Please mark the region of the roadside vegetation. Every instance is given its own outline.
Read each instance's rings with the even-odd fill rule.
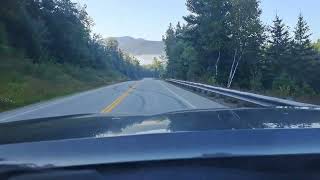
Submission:
[[[165,43],[166,54],[168,61],[166,67],[166,77],[202,82],[230,88],[252,91],[257,93],[296,99],[309,102],[320,103],[320,39],[316,42],[312,43],[310,36],[312,32],[302,14],[297,14],[297,23],[295,27],[289,28],[281,18],[280,15],[275,15],[273,24],[267,25],[263,24],[260,19],[261,14],[260,1],[256,0],[245,0],[241,1],[237,0],[187,0],[187,5],[190,15],[184,16],[185,24],[170,25],[163,39]]]
[[[166,61],[164,56],[160,56],[159,58],[155,57],[153,59],[152,63],[147,65],[144,65],[145,68],[151,70],[152,74],[151,73],[151,77],[156,78],[165,78],[166,76]]]
[[[0,73],[0,111],[3,111],[18,107],[48,99],[54,98],[54,97],[67,95],[75,92],[87,90],[117,82],[119,82],[127,79],[127,77],[117,72],[112,72],[100,70],[96,70],[91,68],[82,68],[71,65],[63,64],[57,64],[50,62],[46,62],[35,64],[32,63],[31,59],[25,59],[22,55],[22,57],[15,55],[9,55],[5,56],[1,56]]]
[[[152,74],[151,70],[146,69],[139,65],[139,61],[121,51],[116,40],[110,39],[106,40],[98,34],[94,34],[91,30],[93,23],[86,11],[86,7],[72,2],[69,0],[2,0],[0,8],[0,111],[6,110],[47,99],[93,88],[129,79],[137,79]]]

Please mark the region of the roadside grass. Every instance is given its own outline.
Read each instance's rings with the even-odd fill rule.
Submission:
[[[109,70],[97,70],[89,68],[82,68],[67,64],[57,64],[50,62],[41,63],[37,64],[33,64],[31,59],[27,59],[18,54],[0,55],[0,112],[12,109],[34,103],[53,98],[87,90],[126,80],[124,76],[114,71]]]

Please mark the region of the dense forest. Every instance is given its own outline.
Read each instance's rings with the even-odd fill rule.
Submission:
[[[163,38],[166,48],[167,61],[166,77],[203,82],[231,88],[250,90],[262,93],[268,93],[285,97],[311,96],[320,93],[320,40],[314,43],[310,39],[311,31],[307,23],[302,14],[297,15],[297,23],[295,27],[289,28],[281,18],[280,15],[275,15],[273,24],[267,25],[262,23],[260,17],[262,12],[259,0],[187,0],[186,4],[190,14],[184,17],[185,24],[170,25]]]
[[[139,61],[123,52],[119,49],[117,40],[111,39],[106,40],[98,34],[94,34],[91,30],[94,23],[86,11],[86,7],[68,0],[2,0],[0,10],[0,111],[45,99],[78,91],[92,88],[114,82],[130,79],[135,79],[154,74],[151,70],[146,69],[139,65]]]
[[[117,41],[111,39],[106,41],[99,35],[90,33],[93,23],[86,11],[86,7],[72,2],[69,0],[5,0],[1,2],[0,13],[0,36],[1,50],[4,51],[8,46],[20,50],[24,51],[27,56],[33,59],[34,63],[51,60],[57,63],[67,63],[76,65],[82,67],[90,67],[98,69],[115,69],[119,71],[123,74],[131,78],[139,78],[143,72],[138,61],[130,57],[119,50]]]

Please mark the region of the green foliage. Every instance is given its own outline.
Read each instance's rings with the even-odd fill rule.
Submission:
[[[260,52],[264,37],[262,36],[264,29],[259,19],[261,12],[258,8],[258,2],[254,0],[239,1],[225,0],[212,1],[208,0],[203,1],[197,0],[187,0],[187,6],[192,14],[184,17],[188,24],[181,26],[179,23],[176,28],[170,26],[164,38],[166,48],[168,63],[167,71],[171,76],[182,79],[188,79],[197,80],[215,76],[216,81],[221,84],[227,84],[227,82],[232,81],[238,69],[240,69],[235,79],[250,82],[249,79],[245,74],[255,67],[258,62],[257,60],[261,57]],[[240,61],[245,62],[247,66],[239,65]]]
[[[215,77],[213,76],[208,78],[208,82],[206,83],[213,85],[217,85],[217,81]]]
[[[63,65],[50,62],[46,62],[35,65],[33,64],[32,60],[5,56],[1,56],[0,73],[0,111],[2,111],[18,107],[43,100],[65,95],[79,91],[82,91],[101,86],[107,85],[114,82],[118,82],[126,79],[126,77],[116,72],[113,72],[101,70],[97,70],[90,68],[82,68],[69,64],[65,64]]]
[[[194,75],[199,76],[206,76],[210,77],[215,75],[217,80],[222,83],[225,79],[224,75],[219,73],[219,69],[226,69],[228,62],[224,61],[229,57],[223,57],[228,54],[223,50],[230,45],[230,27],[228,23],[230,19],[230,14],[232,6],[230,1],[224,0],[211,1],[209,0],[187,0],[187,6],[192,14],[183,18],[188,22],[179,38],[183,41],[187,48],[191,49],[194,51],[193,55],[188,54],[193,58],[189,60],[198,62],[189,62],[192,74],[188,76]],[[198,79],[195,77],[190,77],[193,79]],[[190,64],[196,65],[194,67]]]
[[[7,43],[7,34],[6,29],[4,24],[0,22],[0,44],[2,45],[6,45]]]
[[[306,83],[303,83],[302,86],[298,85],[297,81],[296,81],[289,77],[289,75],[285,73],[284,73],[279,76],[281,77],[276,78],[274,82],[273,83],[273,92],[277,95],[283,97],[296,97],[305,96],[309,97],[317,95],[316,94],[316,93],[312,87]]]
[[[310,31],[309,27],[301,14],[300,14],[298,18],[298,21],[294,31],[294,38],[292,42],[292,46],[291,63],[289,67],[288,65],[289,72],[298,82],[301,85],[306,83],[310,83],[315,79],[312,77],[313,71],[313,66],[317,65],[315,56],[316,58],[316,53],[313,48],[311,43],[310,36],[311,34],[308,32]]]
[[[317,52],[320,53],[320,39],[318,39],[316,43],[313,44],[314,47]]]
[[[0,49],[3,53],[6,49],[18,49],[24,52],[26,56],[33,59],[34,64],[45,62],[49,60],[61,64],[70,64],[81,67],[88,67],[96,69],[104,69],[107,71],[116,70],[132,79],[139,78],[144,75],[144,71],[141,67],[137,68],[137,64],[124,55],[119,49],[116,41],[105,42],[101,36],[95,34],[91,36],[91,28],[93,23],[86,11],[86,7],[73,2],[70,0],[5,0],[1,3],[0,12]]]
[[[263,90],[262,78],[262,74],[261,71],[257,71],[259,72],[252,73],[253,75],[250,79],[250,89],[254,90],[255,91],[259,91]]]
[[[0,22],[0,53],[7,54],[9,53],[11,49],[8,46],[7,34],[6,29],[4,24]]]
[[[267,67],[267,71],[272,71],[267,73],[272,75],[268,77],[267,81],[271,82],[277,77],[284,73],[288,73],[288,68],[291,63],[290,50],[291,45],[290,43],[291,39],[290,38],[288,29],[278,15],[276,15],[275,19],[273,22],[273,26],[270,27],[270,39],[268,42],[268,47],[266,53],[266,61],[270,63],[266,64]],[[266,85],[268,88],[268,82]]]
[[[303,96],[307,96],[311,97],[316,95],[316,93],[312,87],[308,84],[307,83],[303,83],[302,87],[299,93],[301,93],[298,95]]]
[[[86,7],[73,2],[70,0],[2,0],[0,8],[0,55],[1,59],[0,68],[0,111],[24,105],[46,99],[108,84],[114,81],[118,81],[126,79],[138,79],[144,76],[152,74],[151,70],[142,68],[136,59],[125,54],[119,49],[117,41],[113,40],[106,41],[99,35],[90,33],[93,23],[86,11]]]
[[[309,38],[310,38],[311,34],[309,33],[310,29],[301,13],[298,18],[298,21],[294,31],[294,43],[293,47],[299,51],[300,53],[306,53],[309,49],[310,51],[311,46],[311,42]],[[304,54],[300,54],[302,55]]]
[[[296,92],[298,87],[297,86],[295,81],[291,78],[290,78],[288,74],[284,73],[282,73],[279,77],[275,78],[274,82],[273,80],[272,90],[277,94],[280,96],[285,97],[289,97],[295,95]]]
[[[272,25],[267,28],[261,22],[260,17],[262,12],[259,6],[260,1],[256,0],[218,0],[214,1],[210,0],[187,0],[186,4],[190,14],[184,17],[186,24],[181,25],[179,22],[175,28],[171,23],[163,39],[168,61],[166,71],[167,76],[179,79],[184,79],[222,85],[263,92],[268,92],[272,91],[276,94],[282,96],[300,96],[320,92],[320,55],[319,51],[320,47],[320,40],[312,45],[310,39],[310,34],[308,24],[300,13],[297,24],[293,32],[294,36],[290,36],[289,28],[277,14]]]
[[[148,67],[154,72],[154,77],[163,77],[165,72],[164,61],[159,60],[158,58],[154,57],[152,64]]]

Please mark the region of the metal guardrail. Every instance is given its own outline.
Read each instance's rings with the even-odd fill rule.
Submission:
[[[234,90],[219,87],[198,83],[192,82],[173,79],[167,79],[166,81],[192,89],[197,90],[201,90],[201,91],[214,93],[225,96],[252,103],[255,104],[266,107],[275,106],[285,106],[304,107],[319,107],[319,106],[311,104],[302,103],[294,101],[278,98],[261,95],[245,92]]]

